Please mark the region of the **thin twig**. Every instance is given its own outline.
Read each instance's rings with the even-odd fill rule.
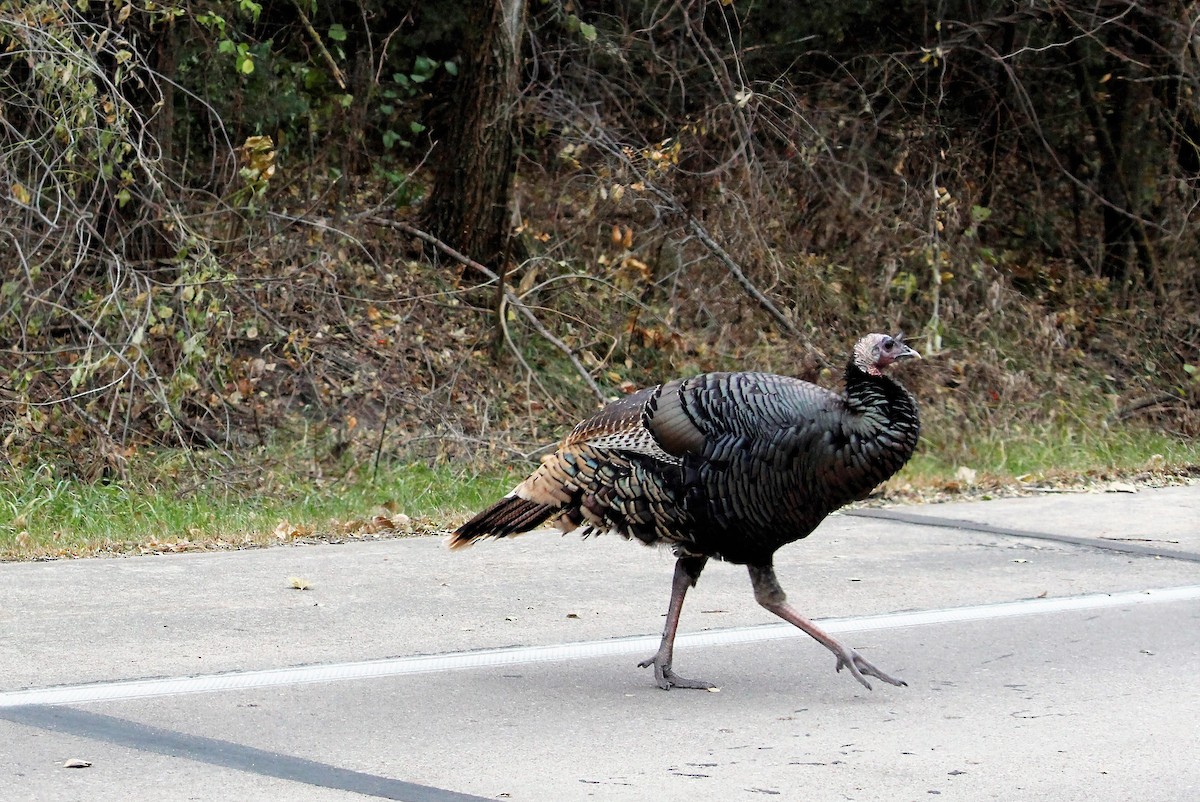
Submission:
[[[644,188],[658,198],[670,213],[677,215],[685,221],[688,229],[705,248],[720,261],[748,294],[764,308],[780,325],[789,334],[800,337],[801,333],[789,317],[782,312],[749,278],[736,262],[716,241],[707,230],[688,210],[672,192],[661,186],[645,171],[638,166],[628,152],[607,134],[607,130],[597,121],[593,120],[593,124],[598,131],[594,132],[593,143],[620,161],[625,168],[637,177]]]
[[[543,338],[566,356],[591,390],[599,402],[604,403],[608,400],[599,386],[571,348],[564,342],[551,333],[512,290],[506,287],[504,293],[505,302],[523,316]],[[492,281],[499,282],[500,278],[496,272],[458,251],[433,235],[405,222],[378,217],[370,217],[368,222],[397,229],[423,240],[462,264],[471,268]]]
[[[313,26],[298,0],[292,0],[302,24],[318,48],[331,71],[340,88],[345,92],[347,85],[344,76],[330,53],[324,44],[320,36]]]
[[[799,332],[792,321],[764,294],[753,284],[728,253],[709,235],[707,231],[695,218],[687,215],[687,223],[690,231],[725,266],[747,293],[751,295],[790,335],[801,336]]]
[[[1173,402],[1182,402],[1182,398],[1168,392],[1164,392],[1136,400],[1114,413],[1110,418],[1120,421],[1127,420],[1143,410],[1149,408]]]
[[[507,316],[504,308],[507,304],[506,298],[501,301],[501,308],[497,316],[497,324],[503,342],[507,344],[515,357],[525,370],[528,376],[548,398],[553,396],[542,382],[540,378],[527,361],[511,337],[507,322]]]
[[[372,475],[372,483],[376,482],[379,467],[380,459],[389,419],[389,409],[390,395],[385,393],[384,400],[383,418],[377,443],[374,459]]]

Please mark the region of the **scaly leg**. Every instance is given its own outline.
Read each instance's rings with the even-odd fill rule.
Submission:
[[[707,557],[678,557],[673,578],[671,597],[662,639],[658,651],[650,658],[639,663],[639,667],[648,667],[653,665],[658,686],[667,691],[673,687],[712,690],[717,686],[704,681],[685,678],[678,675],[671,668],[674,641],[684,599],[689,588],[694,587],[707,561]]]
[[[835,654],[838,659],[836,670],[840,672],[846,666],[852,675],[869,690],[873,688],[863,675],[870,675],[895,686],[908,686],[903,680],[884,673],[852,649],[845,646],[808,619],[802,616],[787,603],[785,594],[777,580],[772,566],[748,566],[756,600],[765,608],[808,634]]]

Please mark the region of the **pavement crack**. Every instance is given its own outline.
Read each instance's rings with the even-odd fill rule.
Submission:
[[[955,529],[963,531],[980,532],[1001,536],[1023,538],[1061,543],[1076,546],[1143,556],[1200,562],[1200,553],[1154,547],[1142,543],[1163,542],[1150,539],[1122,538],[1084,537],[1018,529],[961,519],[932,516],[885,509],[866,508],[844,511],[843,515],[893,521],[915,525]]]

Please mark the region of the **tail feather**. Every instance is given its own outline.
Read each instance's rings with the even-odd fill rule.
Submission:
[[[463,548],[480,537],[505,537],[529,531],[545,521],[558,507],[525,499],[515,495],[509,495],[478,514],[458,528],[453,534],[449,543],[451,549]]]

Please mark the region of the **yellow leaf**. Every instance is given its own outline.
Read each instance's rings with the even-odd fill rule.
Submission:
[[[268,179],[274,176],[276,153],[274,143],[270,136],[253,136],[246,139],[241,149],[241,153],[244,164],[261,178]]]
[[[30,191],[18,182],[12,183],[11,192],[15,200],[23,205],[29,205],[32,199]]]

